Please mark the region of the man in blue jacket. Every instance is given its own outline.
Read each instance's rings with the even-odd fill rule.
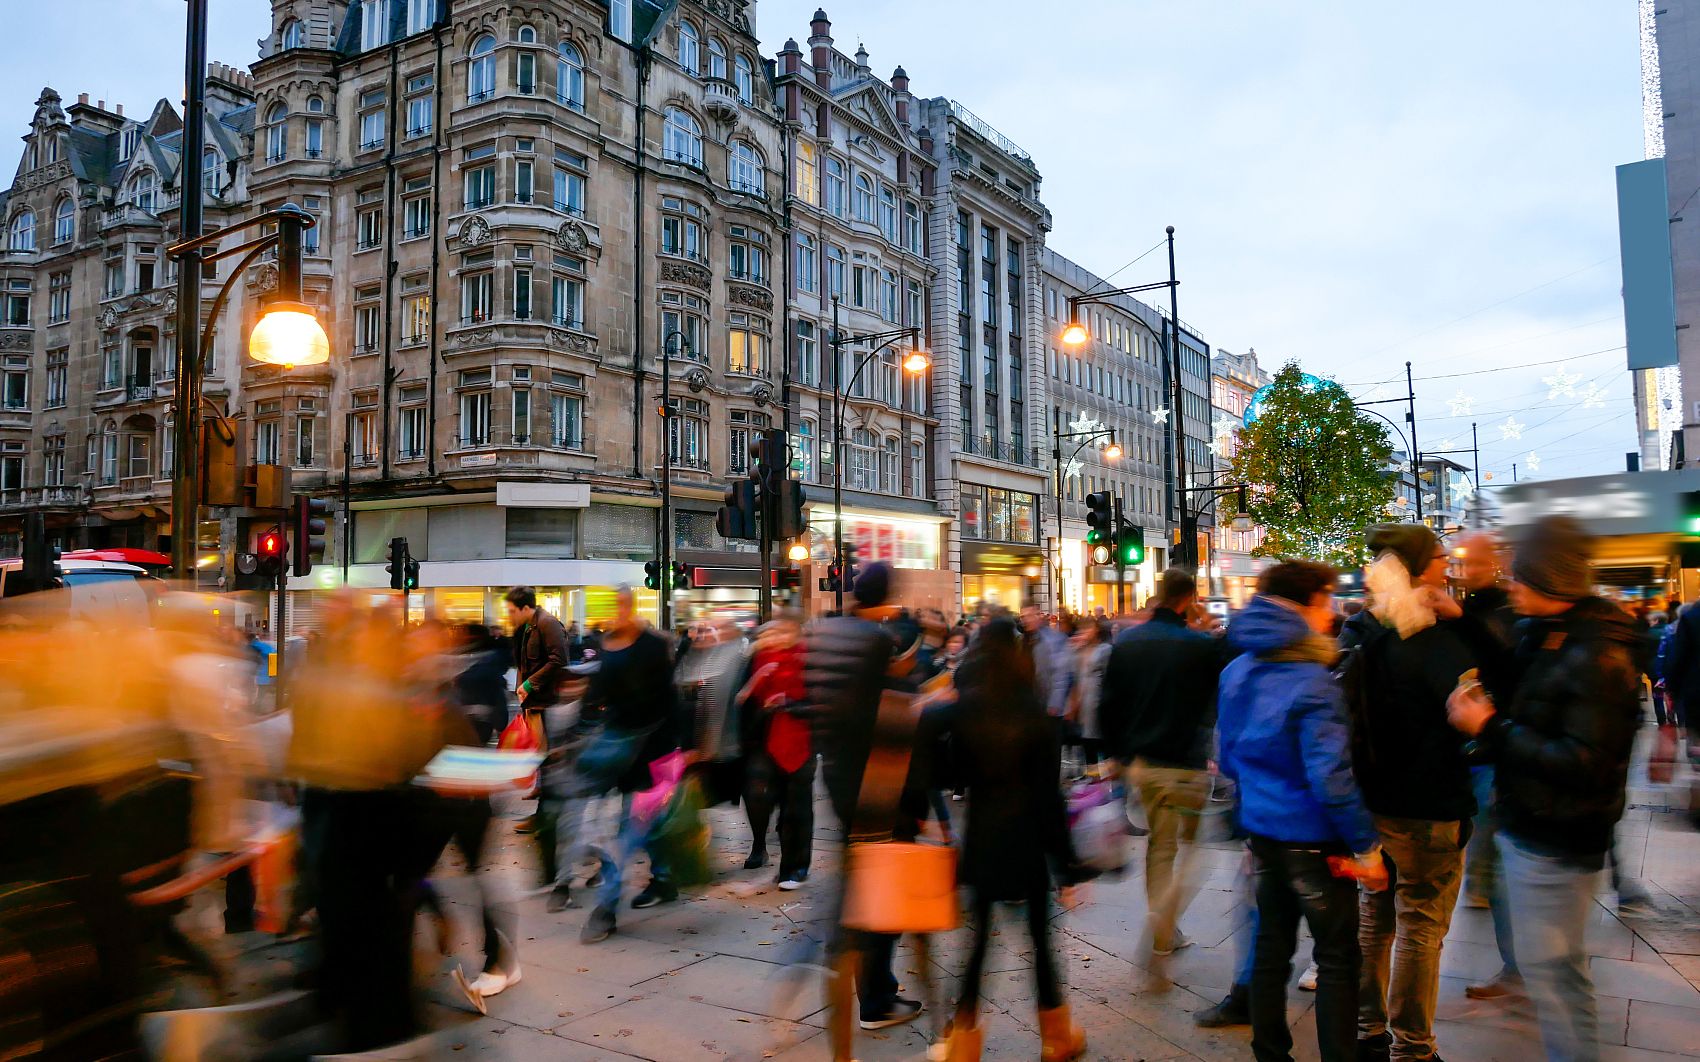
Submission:
[[[1374,891],[1386,888],[1388,880],[1375,829],[1352,774],[1348,715],[1342,695],[1332,677],[1335,569],[1315,562],[1288,561],[1263,572],[1258,594],[1227,632],[1231,647],[1241,653],[1222,674],[1218,707],[1220,767],[1238,785],[1241,821],[1252,850],[1258,919],[1250,997],[1254,1055],[1258,1062],[1290,1061],[1292,1040],[1286,1017],[1286,990],[1301,916],[1315,939],[1314,958],[1319,968],[1315,1021],[1322,1062],[1350,1062],[1356,1057],[1357,992],[1361,961],[1358,939],[1358,881]],[[1337,856],[1340,877],[1328,863]]]

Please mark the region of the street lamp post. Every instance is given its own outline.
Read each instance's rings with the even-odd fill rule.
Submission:
[[[1051,561],[1054,574],[1053,608],[1060,614],[1062,608],[1063,536],[1063,500],[1065,481],[1065,467],[1061,454],[1062,440],[1067,439],[1081,439],[1068,460],[1071,465],[1085,447],[1098,440],[1108,438],[1108,445],[1101,451],[1108,460],[1117,460],[1122,456],[1123,450],[1116,442],[1114,429],[1110,428],[1062,433],[1060,417],[1053,425],[1053,458],[1056,470],[1055,491],[1055,508],[1057,527]]]
[[[175,439],[191,449],[178,451],[172,475],[173,568],[183,577],[194,570],[200,495],[199,413],[204,353],[210,346],[218,317],[236,283],[261,253],[277,248],[278,285],[249,336],[249,356],[258,362],[289,368],[328,362],[329,342],[311,307],[302,300],[302,232],[316,223],[312,215],[288,202],[237,225],[189,236],[167,248],[166,254],[181,263],[182,277],[194,276],[194,286],[181,293],[178,309],[178,358],[174,393]],[[212,301],[204,329],[200,329],[201,265],[242,254]],[[230,234],[272,224],[276,230],[235,246],[204,251]],[[187,204],[189,188],[182,191]]]
[[[909,327],[870,333],[846,334],[840,328],[840,299],[833,297],[833,328],[830,343],[833,354],[833,445],[832,455],[834,474],[834,562],[840,573],[836,590],[836,610],[842,614],[844,590],[844,554],[842,508],[843,467],[842,438],[843,411],[849,392],[865,367],[884,347],[907,337],[911,342],[911,351],[903,360],[903,370],[915,376],[930,368],[930,358],[920,350],[920,327]],[[842,346],[868,344],[868,350],[860,356],[847,382],[842,380]]]
[[[1173,450],[1172,456],[1175,490],[1168,494],[1171,511],[1178,509],[1179,554],[1175,561],[1180,567],[1197,568],[1196,543],[1184,497],[1187,484],[1186,438],[1184,418],[1184,379],[1181,360],[1178,309],[1178,286],[1173,225],[1165,229],[1169,270],[1169,280],[1069,296],[1069,321],[1060,335],[1064,345],[1079,346],[1087,341],[1090,332],[1076,314],[1081,305],[1110,303],[1117,297],[1165,289],[1169,292],[1170,309],[1160,334],[1166,390],[1171,409]],[[1150,330],[1149,325],[1135,315],[1136,320]],[[1173,506],[1177,496],[1180,500],[1178,507]]]
[[[659,624],[664,632],[671,629],[673,593],[671,560],[672,556],[671,483],[673,434],[671,428],[673,413],[671,398],[671,364],[675,349],[689,350],[689,337],[681,331],[672,331],[664,337],[662,347],[662,398],[660,414],[662,420],[660,493],[661,499],[658,559],[660,578],[658,609]]]

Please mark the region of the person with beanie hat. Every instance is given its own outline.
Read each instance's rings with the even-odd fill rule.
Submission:
[[[1463,877],[1464,855],[1476,804],[1462,737],[1447,723],[1446,703],[1459,677],[1479,665],[1460,623],[1461,609],[1447,593],[1448,557],[1431,528],[1416,524],[1386,524],[1371,528],[1366,541],[1375,558],[1367,571],[1370,606],[1347,620],[1340,643],[1348,652],[1353,719],[1354,771],[1389,865],[1390,889],[1361,893],[1358,934],[1363,957],[1358,992],[1359,1059],[1429,1060],[1438,1058],[1433,1025],[1438,996],[1441,953]]]
[[[1591,538],[1576,520],[1556,515],[1538,521],[1518,540],[1512,566],[1511,603],[1527,619],[1518,627],[1514,692],[1495,701],[1473,678],[1460,684],[1447,703],[1451,724],[1474,741],[1472,751],[1494,764],[1499,849],[1518,966],[1535,1007],[1548,1058],[1598,1060],[1598,1016],[1583,935],[1593,903],[1593,884],[1611,846],[1614,827],[1623,814],[1630,753],[1641,718],[1636,631],[1627,613],[1591,592]]]

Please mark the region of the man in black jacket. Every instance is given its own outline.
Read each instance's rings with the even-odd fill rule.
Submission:
[[[889,594],[890,568],[876,562],[865,567],[854,584],[856,607],[850,614],[818,620],[810,631],[804,664],[804,677],[816,734],[815,747],[821,751],[823,781],[848,843],[852,834],[889,829],[893,824],[864,822],[859,815],[863,774],[876,742],[876,723],[895,648],[891,634],[874,618]],[[856,985],[862,1029],[879,1029],[911,1020],[921,1012],[921,1003],[899,998],[891,964],[895,937],[868,933],[850,935],[840,931],[831,949],[839,955],[849,946],[860,951]],[[838,1025],[833,1031],[835,1059],[849,1050],[848,1029]]]
[[[1367,541],[1373,560],[1366,582],[1372,593],[1371,606],[1348,620],[1341,634],[1342,647],[1357,651],[1354,716],[1354,767],[1366,805],[1373,816],[1392,879],[1389,890],[1361,893],[1359,937],[1363,956],[1359,989],[1359,1058],[1411,1061],[1437,1058],[1433,1022],[1438,993],[1441,953],[1462,879],[1464,854],[1476,805],[1462,740],[1447,722],[1446,701],[1462,675],[1477,664],[1459,625],[1463,610],[1446,594],[1448,558],[1433,531],[1423,525],[1402,523],[1373,527]]]
[[[1531,527],[1518,543],[1513,564],[1512,600],[1525,620],[1516,647],[1517,683],[1513,700],[1498,705],[1478,687],[1466,683],[1452,695],[1448,707],[1452,723],[1495,763],[1500,852],[1520,970],[1536,1009],[1548,1058],[1597,1059],[1598,1019],[1584,939],[1596,879],[1625,806],[1625,784],[1632,745],[1641,716],[1635,630],[1630,618],[1612,603],[1591,595],[1591,538],[1569,517],[1548,517]]]
[[[1182,844],[1190,848],[1211,787],[1206,762],[1214,723],[1219,677],[1226,660],[1219,640],[1188,625],[1197,598],[1196,581],[1190,572],[1172,568],[1164,573],[1150,621],[1124,631],[1114,642],[1102,682],[1099,719],[1111,755],[1129,764],[1128,790],[1140,796],[1149,829],[1146,877],[1151,952],[1160,958],[1192,943],[1177,927],[1192,894]]]
[[[521,711],[536,737],[539,748],[546,749],[545,709],[556,703],[558,687],[567,674],[569,655],[564,626],[554,615],[538,607],[535,592],[531,587],[514,587],[504,596],[505,609],[513,633],[512,640],[517,681],[516,693]],[[536,816],[532,815],[515,824],[520,833],[531,833],[536,828]]]

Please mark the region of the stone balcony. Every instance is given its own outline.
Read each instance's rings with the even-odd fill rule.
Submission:
[[[88,488],[81,486],[50,486],[0,491],[0,510],[51,509],[71,509],[87,505],[90,498]]]

